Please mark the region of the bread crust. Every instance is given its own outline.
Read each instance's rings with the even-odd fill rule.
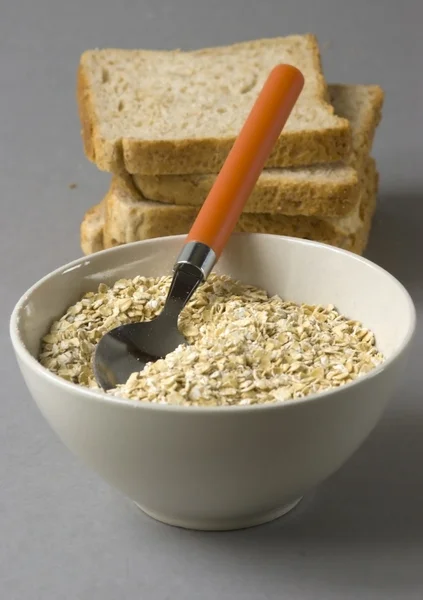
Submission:
[[[154,237],[187,233],[197,213],[197,209],[185,206],[163,205],[142,200],[129,179],[115,177],[109,190],[102,202],[87,212],[80,230],[85,232],[81,239],[82,250],[87,254],[101,249]],[[322,242],[362,254],[366,248],[376,203],[378,176],[374,160],[368,157],[360,182],[361,190],[359,201],[359,211],[361,222],[353,231],[347,231],[340,226],[336,219],[328,220],[302,216],[293,217],[284,215],[274,216],[266,214],[257,215],[245,214],[241,215],[236,231],[269,233],[303,238]],[[102,244],[100,249],[99,220],[102,225]],[[97,220],[93,219],[96,213]]]
[[[88,210],[85,215],[80,227],[80,242],[81,248],[84,254],[87,255],[100,251],[104,248],[104,242],[103,235],[105,219],[104,218],[104,209],[105,203],[101,202]]]

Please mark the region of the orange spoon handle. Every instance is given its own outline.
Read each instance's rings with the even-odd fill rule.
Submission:
[[[278,65],[271,72],[225,162],[188,235],[186,242],[198,242],[204,244],[213,250],[217,260],[222,252],[230,236],[266,162],[300,94],[304,84],[304,78],[300,71],[291,65]]]

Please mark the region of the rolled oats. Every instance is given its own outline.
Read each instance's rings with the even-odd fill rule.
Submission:
[[[357,322],[340,315],[333,306],[298,305],[275,296],[271,297],[263,290],[237,282],[228,277],[213,274],[199,289],[181,314],[179,325],[188,342],[157,362],[148,364],[142,372],[133,374],[124,385],[119,386],[110,393],[126,398],[157,403],[203,405],[245,405],[280,402],[320,392],[343,385],[370,371],[383,361],[383,357],[376,347],[373,333]],[[101,283],[97,292],[89,292],[57,321],[43,339],[39,359],[42,365],[63,378],[80,385],[97,388],[91,364],[95,345],[108,330],[125,323],[149,320],[159,314],[163,308],[171,277],[151,278],[137,277],[132,280],[119,280],[111,288]]]

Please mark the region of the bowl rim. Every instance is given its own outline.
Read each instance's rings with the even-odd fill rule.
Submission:
[[[22,294],[14,307],[10,318],[9,333],[15,353],[26,366],[53,385],[68,392],[72,392],[89,402],[111,403],[128,409],[164,411],[174,413],[237,413],[255,411],[287,409],[291,407],[321,400],[340,393],[353,387],[357,387],[378,376],[390,367],[401,355],[411,343],[416,329],[416,308],[409,292],[397,278],[385,269],[368,259],[347,250],[319,242],[292,237],[272,234],[239,232],[233,234],[233,237],[262,237],[283,239],[290,243],[312,247],[323,247],[330,252],[341,254],[381,273],[395,284],[405,297],[409,310],[410,324],[403,341],[390,357],[370,372],[354,380],[339,387],[308,395],[302,398],[292,399],[271,403],[246,405],[212,406],[176,405],[129,399],[109,394],[99,389],[88,388],[68,381],[53,373],[39,363],[26,347],[20,335],[19,324],[20,312],[30,296],[49,279],[78,267],[82,263],[110,254],[117,254],[132,247],[154,246],[164,242],[183,241],[186,235],[169,236],[138,241],[103,250],[91,255],[81,257],[55,269],[38,280]]]

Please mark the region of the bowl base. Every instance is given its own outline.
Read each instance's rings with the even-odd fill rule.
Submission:
[[[176,527],[193,530],[206,531],[226,531],[244,529],[261,525],[277,519],[285,515],[295,508],[303,498],[301,496],[293,501],[278,508],[273,510],[245,517],[223,520],[217,519],[203,520],[175,519],[144,508],[135,502],[135,505],[144,513],[153,519],[162,523]]]

